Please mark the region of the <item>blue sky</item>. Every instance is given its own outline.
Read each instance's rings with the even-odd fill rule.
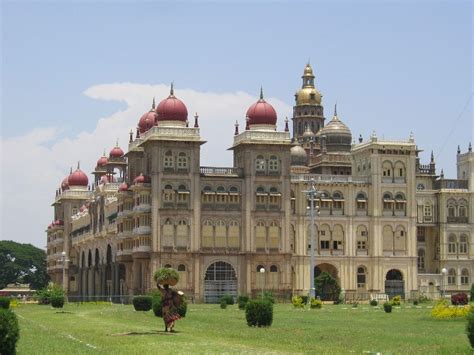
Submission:
[[[243,92],[257,97],[261,84],[267,97],[280,101],[279,121],[290,115],[294,92],[299,88],[302,71],[309,57],[316,75],[316,85],[323,95],[326,117],[331,118],[334,102],[338,103],[338,115],[352,130],[354,137],[368,137],[374,128],[380,138],[406,139],[412,130],[425,162],[433,149],[439,168],[443,167],[447,176],[455,176],[455,150],[459,143],[464,152],[473,135],[472,112],[472,52],[472,4],[468,2],[301,2],[297,1],[261,2],[86,2],[2,2],[2,73],[1,138],[10,144],[37,139],[35,148],[48,156],[44,174],[58,180],[81,155],[80,147],[72,148],[79,138],[97,130],[99,120],[127,110],[128,104],[122,96],[108,93],[86,95],[87,89],[105,84],[132,83],[146,85],[175,84],[177,94],[186,89],[212,96]],[[230,105],[214,123],[223,128],[221,134],[209,137],[204,130],[200,133],[209,141],[216,140],[222,147],[231,145],[234,118],[245,117],[247,106]],[[12,152],[2,149],[2,180],[15,181],[15,174],[37,174],[34,164],[24,171],[8,171],[5,161]],[[230,154],[208,149],[204,160],[213,165],[231,165]],[[202,105],[187,106],[190,113],[200,108],[201,121],[213,115],[213,107],[224,103],[211,100]],[[15,217],[2,193],[2,237],[10,232],[4,221]],[[52,147],[63,141],[71,142],[71,154],[63,156],[48,155]],[[18,237],[38,245],[44,245],[44,233],[33,232],[33,226],[28,235]],[[52,200],[57,180],[53,185],[39,186],[52,196],[48,202],[41,201],[43,209]],[[97,158],[104,149],[114,144],[115,138],[96,146]],[[41,212],[41,228],[49,222],[49,212]],[[33,189],[34,181],[25,181],[17,188]],[[128,127],[119,138],[126,143]],[[35,138],[41,132],[51,129],[44,137]]]

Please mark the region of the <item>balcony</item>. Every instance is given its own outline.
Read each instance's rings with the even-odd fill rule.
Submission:
[[[135,245],[132,250],[132,253],[146,253],[151,252],[151,238],[148,236],[141,236],[135,241]]]
[[[133,211],[131,210],[123,210],[125,211],[118,212],[117,217],[118,218],[124,218],[131,217],[133,213]]]
[[[133,234],[136,235],[147,235],[151,234],[151,227],[149,226],[141,226],[133,229]]]
[[[455,216],[457,217],[449,216],[447,218],[447,223],[459,223],[463,224],[468,223],[468,217],[463,217]]]
[[[200,172],[201,176],[210,177],[235,177],[239,178],[243,177],[243,169],[239,168],[229,167],[200,167]]]
[[[142,204],[134,206],[133,211],[134,212],[149,213],[151,210],[151,205],[149,204]]]
[[[434,189],[463,189],[467,190],[468,188],[468,180],[447,179],[442,179],[434,182]]]
[[[341,175],[330,175],[308,174],[290,174],[291,182],[310,182],[314,179],[315,182],[328,183],[370,183],[370,176],[363,176]]]

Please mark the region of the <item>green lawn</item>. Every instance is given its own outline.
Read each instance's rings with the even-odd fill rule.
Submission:
[[[275,304],[274,321],[270,328],[251,328],[246,325],[244,311],[239,311],[235,305],[223,310],[217,305],[189,305],[187,317],[177,322],[175,334],[164,333],[163,319],[154,317],[152,312],[135,312],[132,306],[82,304],[67,304],[63,314],[48,306],[24,305],[14,309],[19,316],[20,338],[17,347],[18,354],[51,354],[104,353],[115,354],[218,353],[342,353],[400,353],[411,354],[416,353],[471,354],[465,330],[465,320],[435,320],[430,318],[430,309],[401,308],[388,315],[380,308],[361,305],[354,309],[345,305],[332,306],[326,305],[320,310],[296,310],[289,304]]]

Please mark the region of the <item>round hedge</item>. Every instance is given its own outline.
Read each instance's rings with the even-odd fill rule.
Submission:
[[[467,318],[467,325],[466,330],[469,341],[472,348],[474,349],[474,309],[472,306]]]
[[[14,312],[9,309],[0,308],[0,354],[15,354],[16,343],[17,343],[19,336],[19,330],[17,318]]]
[[[387,313],[391,313],[392,311],[392,303],[390,302],[386,302],[383,304],[384,310]]]
[[[148,311],[153,308],[152,307],[152,297],[150,296],[135,296],[132,302],[135,310],[138,311]]]
[[[50,300],[51,302],[52,307],[57,308],[63,308],[65,300],[65,297],[63,296],[54,295],[56,296],[51,296]]]
[[[175,269],[171,268],[162,268],[160,269],[154,273],[154,278],[155,282],[156,282],[163,285],[168,284],[174,286],[179,280],[179,274]]]
[[[264,300],[251,300],[247,302],[246,307],[246,318],[248,326],[266,327],[271,325],[273,320],[273,304],[267,300],[263,299]]]
[[[10,307],[10,298],[8,297],[0,296],[0,308],[7,309],[11,308]]]

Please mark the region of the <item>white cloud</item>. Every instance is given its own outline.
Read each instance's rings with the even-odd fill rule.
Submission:
[[[40,246],[46,246],[44,229],[53,217],[53,210],[50,206],[54,198],[55,191],[69,171],[71,166],[75,167],[77,161],[81,161],[81,168],[92,178],[90,174],[104,149],[108,152],[119,137],[119,144],[126,152],[128,143],[128,131],[135,128],[141,115],[150,108],[152,97],[156,97],[157,103],[168,95],[170,88],[166,85],[146,85],[130,83],[100,84],[89,88],[83,94],[94,99],[108,101],[124,101],[127,105],[126,109],[115,113],[108,117],[99,119],[93,132],[83,131],[72,137],[61,137],[61,130],[57,127],[36,128],[22,136],[3,138],[0,147],[2,154],[2,172],[1,176],[2,198],[0,207],[1,239],[11,239],[21,242],[27,242]],[[174,94],[184,101],[188,109],[190,125],[194,123],[194,113],[198,112],[202,138],[208,142],[201,148],[201,165],[228,166],[232,165],[232,155],[227,150],[232,144],[235,120],[239,121],[241,131],[245,126],[245,113],[248,108],[257,98],[244,92],[226,93],[201,92],[193,90],[177,88]],[[277,110],[279,129],[283,128],[285,115],[291,116],[291,107],[282,101],[275,98],[266,98]]]

